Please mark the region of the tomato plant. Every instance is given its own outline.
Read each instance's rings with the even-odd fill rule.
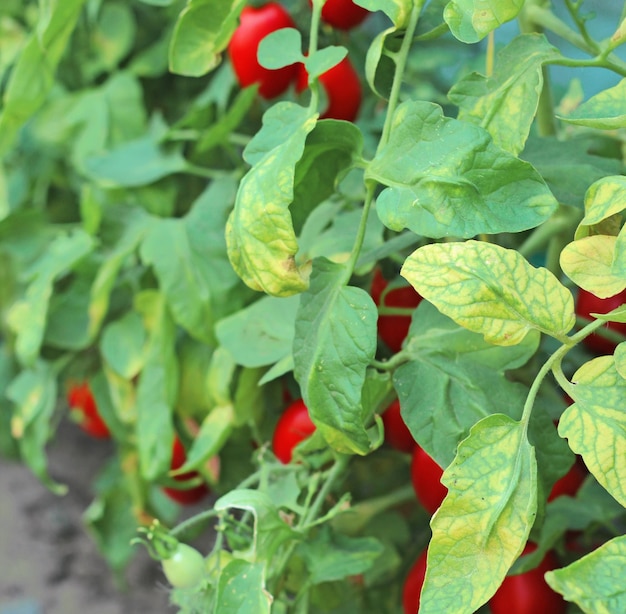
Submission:
[[[404,582],[403,591],[403,602],[404,614],[414,614],[418,611],[420,602],[420,595],[425,576],[427,564],[427,550],[424,550],[419,556],[411,568]]]
[[[626,302],[626,290],[607,298],[600,298],[592,293],[581,288],[578,291],[576,302],[576,313],[586,318],[591,318],[593,313],[605,314],[619,307]],[[587,347],[598,354],[612,354],[617,344],[597,333],[593,333],[584,339],[584,342]],[[606,328],[626,336],[626,323],[616,322],[607,322]]]
[[[561,614],[566,612],[568,606],[561,596],[550,588],[543,577],[545,573],[559,567],[559,562],[553,552],[548,552],[536,568],[524,573],[506,577],[501,586],[489,602],[492,614],[528,614],[540,612],[549,612],[553,614]],[[522,554],[527,554],[536,550],[536,544],[529,543],[525,548]]]
[[[577,606],[626,611],[620,579],[626,536],[624,381],[623,296],[626,280],[621,257],[626,203],[623,99],[626,95],[624,2],[611,2],[593,16],[586,1],[503,0],[490,3],[443,0],[296,1],[182,0],[0,2],[0,451],[23,461],[46,486],[59,494],[68,489],[57,466],[50,476],[46,451],[65,424],[60,398],[66,382],[88,381],[99,408],[74,391],[73,414],[92,429],[99,412],[112,440],[85,519],[104,557],[121,573],[135,553],[127,537],[157,521],[172,528],[152,532],[151,552],[159,562],[195,536],[212,546],[199,584],[171,590],[171,601],[186,614],[281,611],[396,613],[418,545],[429,539],[429,567],[419,594],[422,614],[446,612],[451,594],[460,613],[487,611],[491,597],[510,585],[509,570],[530,569],[539,551],[515,562],[529,538],[539,542],[540,552],[565,552],[564,567],[546,573],[551,587]],[[564,551],[571,535],[596,550]],[[590,348],[603,331],[609,343]],[[199,507],[182,510],[171,498]],[[301,441],[302,463],[292,454]]]
[[[197,503],[206,497],[209,492],[207,485],[204,482],[190,488],[184,488],[163,487],[163,492],[171,499],[183,505],[192,505]],[[178,469],[183,466],[187,458],[184,446],[178,437],[175,437],[172,447],[172,457],[170,467],[171,470]],[[201,476],[197,471],[191,471],[174,476],[174,479],[182,483]]]
[[[371,295],[377,305],[385,307],[413,309],[420,304],[422,297],[416,292],[412,286],[407,285],[387,290],[388,281],[384,278],[381,269],[375,269],[371,287]],[[393,352],[397,352],[401,349],[402,344],[408,333],[411,321],[411,315],[391,315],[379,314],[377,323],[379,336]]]
[[[255,83],[259,84],[259,94],[266,99],[272,99],[282,94],[297,77],[298,68],[295,64],[274,70],[265,68],[259,64],[257,54],[259,43],[269,34],[282,28],[295,27],[294,23],[288,12],[278,2],[269,2],[260,7],[246,6],[241,13],[240,22],[231,39],[228,48],[228,52],[233,69],[241,86],[246,87]]]
[[[94,437],[99,438],[110,438],[109,428],[103,420],[99,413],[95,400],[87,382],[71,385],[67,394],[67,401],[72,415],[75,420],[84,431]]]
[[[382,414],[382,419],[385,431],[385,440],[393,447],[404,452],[411,453],[417,444],[414,439],[404,421],[401,415],[399,400],[394,400]]]
[[[360,24],[367,18],[370,13],[368,10],[357,5],[351,0],[327,0],[322,8],[321,16],[324,22],[338,29],[349,30]],[[309,4],[313,3],[309,0]]]
[[[440,506],[447,493],[447,488],[440,482],[443,470],[421,447],[416,446],[413,452],[411,466],[411,479],[415,493],[419,501],[426,510],[432,515]]]
[[[357,118],[362,98],[362,91],[359,77],[348,57],[346,57],[333,67],[319,76],[319,81],[324,90],[327,100],[327,105],[320,115],[321,119],[332,119],[343,120],[352,122]],[[300,63],[300,70],[296,85],[296,92],[302,92],[307,88],[308,80],[308,74],[304,65]]]
[[[308,410],[302,399],[298,399],[285,409],[277,423],[272,440],[272,448],[277,458],[283,463],[287,463],[291,462],[294,448],[312,434],[315,430],[315,426],[309,416]]]

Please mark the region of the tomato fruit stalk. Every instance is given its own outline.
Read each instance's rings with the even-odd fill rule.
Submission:
[[[182,505],[192,505],[202,500],[209,492],[208,486],[203,483],[188,489],[178,489],[170,487],[163,487],[163,491],[168,497]],[[186,452],[179,438],[175,437],[172,450],[172,458],[170,468],[174,470],[182,467],[186,460]],[[195,471],[191,471],[175,476],[174,479],[178,481],[183,482],[201,475]]]
[[[378,315],[378,335],[394,353],[400,351],[402,344],[408,333],[411,322],[411,317],[402,315]],[[391,307],[414,308],[420,304],[422,297],[409,285],[389,290],[384,298],[384,306]],[[381,298],[389,282],[383,276],[381,271],[377,268],[374,272],[370,293],[376,305],[381,306]]]
[[[240,22],[231,39],[228,48],[228,52],[233,69],[240,85],[244,88],[255,83],[259,84],[259,94],[266,99],[272,99],[284,93],[292,82],[296,80],[298,73],[298,65],[294,64],[275,70],[268,69],[260,65],[257,58],[259,44],[269,34],[283,28],[295,27],[295,24],[287,11],[278,2],[270,2],[260,7],[246,6],[241,13]]]
[[[67,396],[68,403],[72,417],[85,432],[96,438],[110,438],[110,431],[100,415],[94,398],[87,381],[70,387]]]
[[[301,442],[310,436],[314,432],[316,428],[309,416],[308,410],[302,399],[298,399],[287,408],[280,417],[275,429],[272,442],[272,448],[275,455],[282,463],[287,464],[291,462],[294,448]]]
[[[560,595],[552,590],[543,578],[545,573],[559,567],[559,563],[553,552],[548,552],[539,565],[535,568],[525,573],[512,576],[507,576],[492,598],[489,603],[492,614],[537,614],[541,613],[558,614],[565,614],[567,607],[566,603]],[[522,553],[527,554],[536,550],[536,544],[528,543]]]

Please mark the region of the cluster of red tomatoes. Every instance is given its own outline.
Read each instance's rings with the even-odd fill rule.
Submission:
[[[85,432],[94,437],[103,439],[110,438],[109,428],[99,413],[96,402],[87,381],[70,385],[67,396],[67,400],[72,418]],[[193,471],[174,476],[174,480],[181,483],[181,488],[163,487],[162,491],[171,499],[183,505],[189,505],[197,503],[203,499],[209,492],[208,486],[204,482],[187,488],[184,483],[200,476],[197,472]],[[183,466],[186,460],[186,451],[179,438],[175,437],[172,448],[172,453],[170,469],[175,470]]]
[[[260,7],[246,6],[240,15],[240,22],[229,43],[228,52],[232,66],[239,83],[243,88],[258,83],[258,93],[268,100],[283,94],[293,84],[297,93],[303,92],[308,86],[308,75],[303,63],[296,63],[273,71],[258,64],[257,53],[260,42],[268,35],[283,28],[295,28],[296,24],[285,8],[277,2],[269,2]],[[349,58],[345,57],[341,62],[320,76],[319,80],[325,92],[328,104],[321,117],[350,121],[355,121],[359,110],[362,96],[360,79]],[[360,24],[370,13],[350,0],[327,0],[322,10],[322,20],[335,29],[348,30]]]

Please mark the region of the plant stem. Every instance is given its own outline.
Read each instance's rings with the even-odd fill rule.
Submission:
[[[381,138],[377,148],[377,152],[386,145],[389,139],[394,113],[399,101],[399,96],[404,73],[410,50],[413,42],[413,38],[422,8],[425,0],[415,0],[409,19],[406,31],[399,51],[394,55],[395,67],[394,76],[385,121]]]

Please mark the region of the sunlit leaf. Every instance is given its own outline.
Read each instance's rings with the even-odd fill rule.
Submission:
[[[446,6],[444,12],[444,18],[456,38],[465,43],[476,43],[489,33],[517,16],[524,4],[524,0],[498,0],[498,2],[486,2],[482,0],[452,0]]]

